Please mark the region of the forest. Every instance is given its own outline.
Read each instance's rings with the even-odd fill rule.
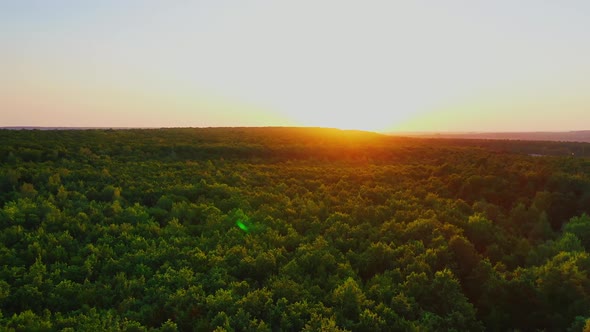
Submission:
[[[331,129],[266,127],[262,128],[218,128],[51,130],[0,130],[0,331],[584,331],[590,330],[590,159],[579,157],[579,151],[590,151],[590,143],[506,141],[395,137],[366,132]]]

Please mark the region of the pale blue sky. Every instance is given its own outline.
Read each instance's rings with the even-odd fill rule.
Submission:
[[[590,129],[590,1],[192,1],[0,1],[0,97],[0,126],[23,125],[60,126],[187,126],[298,125],[369,129],[374,130],[477,131],[565,130]]]

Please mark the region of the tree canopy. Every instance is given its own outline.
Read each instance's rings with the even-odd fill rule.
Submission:
[[[354,131],[312,128],[190,128],[137,130],[0,130],[0,282],[0,325],[3,330],[80,331],[429,331],[534,330],[587,331],[590,326],[590,159],[572,157],[567,151],[581,148],[579,143],[484,141],[405,138]]]

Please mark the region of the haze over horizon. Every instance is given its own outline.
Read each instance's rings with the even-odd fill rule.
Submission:
[[[0,3],[0,126],[101,127],[308,126],[331,127],[377,131],[516,132],[590,130],[590,39],[586,38],[590,27],[590,3],[581,0],[545,3],[530,1],[496,1],[492,2],[450,1],[442,3],[422,1],[283,1],[112,1],[89,2],[26,0]]]

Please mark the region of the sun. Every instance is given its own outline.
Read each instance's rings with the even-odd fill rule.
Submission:
[[[331,126],[339,129],[348,130],[358,130],[378,132],[386,130],[388,126],[384,125],[378,118],[357,116],[349,116],[343,115],[342,117],[328,123],[327,120],[325,126]]]
[[[317,127],[336,128],[346,130],[359,130],[375,132],[385,132],[390,131],[411,119],[413,115],[409,112],[397,112],[378,109],[361,109],[339,105],[341,107],[325,108],[318,108],[310,107],[303,109],[307,111],[294,111],[288,114],[288,118],[292,119],[295,124],[299,126],[310,127]]]

